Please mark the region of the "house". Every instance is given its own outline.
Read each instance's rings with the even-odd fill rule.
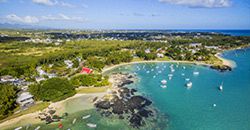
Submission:
[[[9,75],[5,75],[7,76],[2,76],[0,79],[0,80],[2,83],[9,82],[14,82],[16,79]]]
[[[81,71],[82,74],[88,74],[92,73],[93,70],[89,68],[85,67],[83,67]]]
[[[146,54],[147,52],[147,54],[151,52],[150,49],[146,49],[145,52]]]
[[[72,68],[74,64],[73,63],[71,60],[65,60],[64,62],[67,66],[67,68]]]
[[[157,53],[157,57],[159,58],[163,58],[164,56],[165,55],[161,53]]]
[[[198,47],[202,45],[202,43],[193,43],[189,44],[189,47]]]
[[[16,101],[19,105],[23,108],[27,107],[33,104],[34,104],[34,102],[33,95],[32,95],[28,92],[22,92],[18,97]]]

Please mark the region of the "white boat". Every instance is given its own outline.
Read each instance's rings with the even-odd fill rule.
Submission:
[[[175,72],[175,69],[171,69],[171,72]]]
[[[219,90],[222,91],[223,91],[223,81],[222,84],[219,86]]]
[[[161,82],[162,84],[166,84],[168,82],[166,80],[162,80]]]
[[[213,107],[216,107],[218,105],[214,104],[213,103]]]
[[[17,127],[19,128],[15,128],[14,130],[21,130],[23,128],[21,127]]]
[[[167,88],[167,86],[165,85],[161,85],[162,88]]]
[[[185,76],[185,74],[183,73],[180,75]]]
[[[98,126],[96,124],[88,123],[87,122],[87,126],[91,128],[96,128]]]
[[[181,68],[186,69],[186,67],[184,66]]]
[[[173,77],[173,74],[168,74],[168,77]]]
[[[85,115],[87,116],[83,116],[82,119],[86,119],[91,117],[91,115]]]
[[[192,73],[195,75],[199,75],[199,72],[196,71]]]
[[[72,122],[72,124],[75,124],[76,120],[76,117]]]
[[[155,74],[153,77],[154,78],[156,78]]]
[[[145,72],[148,73],[150,73],[150,71]]]
[[[162,71],[158,71],[158,73],[162,73]]]
[[[187,81],[190,81],[190,79],[188,78],[184,79]]]
[[[39,126],[34,129],[37,130],[38,130],[42,127]]]
[[[193,87],[192,86],[192,82],[189,82],[185,85],[189,88]]]

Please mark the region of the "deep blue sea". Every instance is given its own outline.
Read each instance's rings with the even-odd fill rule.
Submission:
[[[207,67],[188,64],[162,63],[142,63],[133,65],[129,65],[118,68],[112,71],[117,72],[121,71],[125,72],[136,73],[140,80],[135,84],[131,86],[136,88],[143,94],[153,101],[153,105],[163,114],[167,115],[169,122],[165,122],[168,126],[160,129],[171,130],[250,130],[250,48],[247,49],[224,52],[223,57],[236,61],[237,67],[233,71],[224,73],[213,70]],[[189,90],[185,85],[187,83],[186,78],[189,78],[193,85]],[[167,88],[161,88],[161,82],[163,79],[167,80]],[[171,72],[169,66],[173,64],[175,72]],[[219,91],[218,88],[223,83],[223,92]],[[174,75],[170,81],[168,77],[169,73]],[[199,72],[199,75],[194,75],[193,72]]]
[[[170,32],[208,32],[213,33],[211,32],[217,33],[229,35],[234,36],[250,36],[250,30],[170,30]]]

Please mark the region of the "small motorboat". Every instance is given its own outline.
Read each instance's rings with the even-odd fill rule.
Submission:
[[[148,73],[150,73],[150,71],[145,72]]]
[[[75,124],[76,120],[76,117],[72,122],[72,124]]]
[[[39,130],[41,127],[42,126],[38,126],[33,130]]]
[[[154,78],[156,78],[155,74],[153,77]]]
[[[186,67],[184,66],[181,68],[186,69]]]
[[[186,85],[187,88],[191,88],[192,86],[192,82],[188,82]]]
[[[192,73],[195,75],[199,75],[199,72],[196,71]]]
[[[185,76],[185,74],[183,73],[180,75]]]
[[[24,127],[17,127],[19,128],[15,128],[14,130],[20,130]]]
[[[87,123],[87,126],[91,128],[96,128],[98,126],[95,124],[91,123]]]
[[[187,81],[190,81],[190,79],[188,78],[184,79]]]
[[[167,88],[167,86],[165,85],[161,85],[161,88]]]
[[[166,80],[162,80],[161,82],[162,84],[166,84],[168,82]]]
[[[91,115],[85,115],[87,116],[83,116],[82,119],[86,119],[91,117]]]

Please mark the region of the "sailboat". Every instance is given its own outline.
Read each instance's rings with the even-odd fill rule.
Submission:
[[[221,91],[223,91],[223,81],[222,83],[219,87],[218,89]]]

